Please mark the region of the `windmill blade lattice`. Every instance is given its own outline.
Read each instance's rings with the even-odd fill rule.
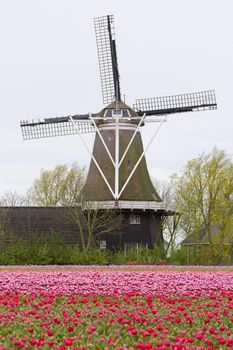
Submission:
[[[103,103],[106,104],[111,103],[115,99],[120,101],[120,91],[119,76],[117,58],[116,49],[115,32],[114,23],[114,19],[112,15],[94,18],[94,22],[96,37],[97,50],[98,54],[100,74],[101,80]]]
[[[45,138],[50,137],[70,135],[81,133],[88,133],[95,132],[95,129],[91,122],[91,121],[83,119],[77,119],[77,116],[74,116],[73,119],[75,125],[71,122],[70,117],[52,118],[46,119],[42,121],[35,122],[21,121],[20,124],[24,140],[33,139]]]
[[[206,110],[212,110],[217,108],[217,105],[214,90],[205,91],[178,95],[161,97],[153,98],[141,99],[137,99],[133,107],[138,111],[139,116],[144,114],[148,115],[156,115],[171,114],[175,113],[195,111]]]

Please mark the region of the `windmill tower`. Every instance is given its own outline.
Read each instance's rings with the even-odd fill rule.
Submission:
[[[132,108],[122,101],[116,47],[114,23],[113,16],[110,15],[94,19],[103,101],[105,106],[100,112],[92,114],[77,115],[55,118],[47,118],[42,121],[33,122],[21,121],[21,126],[24,139],[30,139],[64,135],[78,134],[91,157],[91,161],[86,181],[82,193],[83,202],[91,203],[93,210],[98,207],[104,210],[114,209],[121,210],[126,222],[122,240],[125,245],[143,243],[152,248],[155,241],[159,242],[162,236],[160,227],[161,215],[168,210],[164,206],[151,181],[146,164],[145,154],[163,123],[167,120],[168,115],[176,113],[217,109],[214,90],[157,98],[137,99]],[[143,145],[140,130],[147,123],[153,123],[157,126],[152,137],[144,149]],[[89,149],[83,135],[90,132],[95,132],[95,139],[93,150]],[[117,247],[117,242],[113,239],[106,244],[110,248]]]

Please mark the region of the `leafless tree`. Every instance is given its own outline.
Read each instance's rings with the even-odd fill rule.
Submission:
[[[82,205],[77,205],[70,208],[70,214],[73,220],[77,225],[79,232],[82,250],[87,251],[92,247],[96,245],[98,240],[107,235],[117,234],[118,235],[120,234],[123,223],[121,212],[118,210],[104,209],[96,205],[93,208],[93,202],[83,202]]]

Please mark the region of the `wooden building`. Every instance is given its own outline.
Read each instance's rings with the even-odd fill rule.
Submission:
[[[62,237],[66,244],[80,244],[80,238],[79,227],[75,218],[72,208],[56,207],[0,207],[0,216],[1,246],[10,243],[16,239],[21,239],[31,240],[37,238],[41,240],[46,239],[54,232]],[[156,241],[160,245],[161,234],[160,221],[160,212],[155,220],[154,216],[142,211],[129,211],[124,211],[123,214],[121,227],[115,227],[107,233],[97,237],[95,243],[99,247],[113,250],[127,248],[131,247],[138,244],[146,246],[151,249]],[[83,223],[83,230],[88,230],[85,226],[85,221],[82,217]],[[80,211],[81,215],[85,215],[85,212]],[[120,209],[118,214],[122,215]]]

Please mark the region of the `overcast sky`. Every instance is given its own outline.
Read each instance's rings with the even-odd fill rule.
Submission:
[[[0,114],[1,118],[0,139],[0,195],[9,190],[23,193],[39,175],[41,169],[52,169],[58,164],[70,164],[76,161],[81,165],[88,165],[90,159],[78,136],[71,136],[29,141],[23,141],[19,124],[23,120],[90,112],[97,112],[103,108],[93,21],[94,17],[113,14],[115,20],[118,60],[121,79],[121,89],[129,105],[133,104],[136,98],[155,97],[215,89],[218,105],[217,111],[178,114],[169,117],[168,122],[162,127],[147,154],[148,168],[152,176],[160,180],[167,180],[172,173],[181,171],[188,161],[203,152],[210,152],[215,146],[226,151],[230,156],[233,152],[233,115],[232,111],[233,91],[233,0],[147,0],[143,1],[107,0],[0,0]],[[142,131],[145,144],[157,124],[148,124]],[[88,138],[90,146],[94,139],[93,135]]]

